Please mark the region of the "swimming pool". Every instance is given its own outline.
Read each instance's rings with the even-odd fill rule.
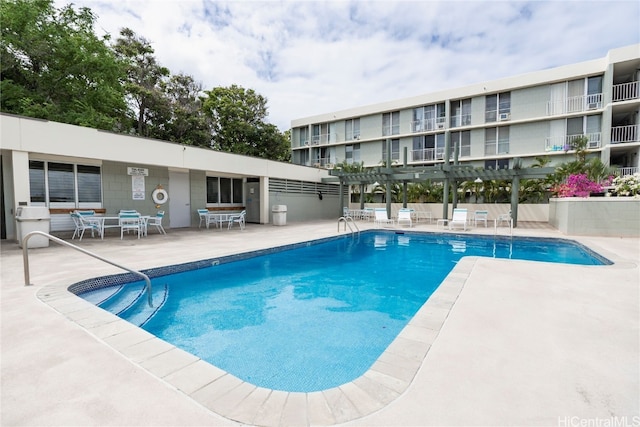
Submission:
[[[368,369],[438,286],[462,256],[473,255],[592,265],[610,263],[581,245],[558,239],[518,239],[383,231],[362,233],[361,238],[333,238],[265,251],[177,266],[168,269],[187,273],[166,275],[167,269],[152,270],[156,307],[151,311],[137,298],[141,292],[142,282],[103,288],[80,295],[137,324],[157,336],[180,347],[250,383],[271,389],[306,392],[334,387],[354,379]]]

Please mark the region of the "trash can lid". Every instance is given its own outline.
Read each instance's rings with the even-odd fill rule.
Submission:
[[[23,219],[50,219],[50,213],[48,208],[43,206],[18,206],[16,209],[16,218]]]

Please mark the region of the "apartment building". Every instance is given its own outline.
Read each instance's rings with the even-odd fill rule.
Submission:
[[[452,147],[451,160],[457,157],[460,164],[494,169],[510,168],[515,157],[521,158],[523,167],[533,164],[537,156],[548,156],[552,166],[574,159],[574,154],[568,150],[574,138],[587,136],[589,157],[599,156],[605,164],[618,168],[620,174],[630,174],[638,171],[640,152],[640,44],[609,51],[604,58],[439,92],[292,120],[292,163],[331,169],[338,163],[364,163],[364,167],[379,166],[387,156],[387,150],[391,150],[392,164],[404,164],[406,155],[407,165],[428,166],[444,162],[445,143],[448,138]]]

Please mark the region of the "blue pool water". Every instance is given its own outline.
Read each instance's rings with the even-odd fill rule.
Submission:
[[[382,232],[363,232],[359,238],[339,238],[250,258],[235,262],[213,261],[205,268],[153,278],[155,309],[149,309],[140,297],[143,281],[106,288],[80,295],[167,341],[250,383],[267,388],[288,391],[308,392],[326,389],[351,381],[366,372],[439,285],[461,257],[470,255],[589,265],[601,265],[609,262],[586,248],[568,241],[512,238],[507,239],[439,234]]]

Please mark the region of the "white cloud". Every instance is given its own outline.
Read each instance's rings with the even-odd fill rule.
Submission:
[[[255,90],[269,100],[270,121],[283,130],[287,130],[292,119],[431,92],[602,57],[611,49],[640,42],[638,27],[640,3],[636,1],[398,1],[254,1],[147,0],[108,1],[75,0],[73,5],[90,7],[98,16],[97,32],[104,30],[116,38],[121,27],[127,27],[152,42],[158,61],[175,73],[191,74],[208,89],[235,84]],[[67,2],[56,0],[56,7],[64,6]]]

